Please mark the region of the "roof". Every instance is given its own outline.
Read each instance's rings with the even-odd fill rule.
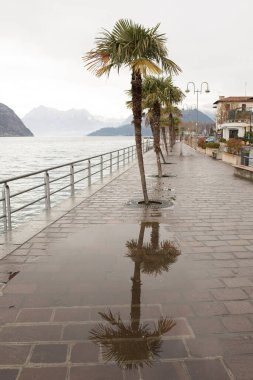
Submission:
[[[214,105],[222,102],[253,102],[253,97],[245,96],[234,96],[236,97],[230,96],[232,97],[220,97],[220,99],[213,103]]]

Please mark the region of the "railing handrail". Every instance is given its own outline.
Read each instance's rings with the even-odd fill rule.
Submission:
[[[89,157],[79,160],[73,161],[63,164],[47,168],[42,169],[38,171],[33,172],[26,174],[14,177],[11,177],[0,181],[0,185],[9,182],[16,180],[43,173],[46,171],[50,171],[56,169],[58,169],[67,166],[94,159],[105,155],[109,155],[110,153],[114,153],[128,148],[135,147],[135,145],[131,145],[123,148],[112,151],[106,153],[102,153],[94,156]]]

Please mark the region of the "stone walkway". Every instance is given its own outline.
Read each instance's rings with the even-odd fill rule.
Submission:
[[[163,165],[163,170],[169,177],[155,178],[156,170],[153,152],[146,154],[145,159],[149,193],[152,200],[171,201],[172,207],[136,207],[135,202],[142,199],[137,165],[131,168],[84,202],[0,261],[0,281],[2,285],[0,300],[0,380],[117,380],[121,379],[220,380],[232,379],[243,380],[253,380],[253,183],[233,177],[233,167],[197,153],[184,145],[184,157],[175,153],[166,158],[171,164]],[[164,262],[156,263],[152,254],[149,261],[139,261],[131,254],[131,249],[145,231],[145,248],[149,242],[153,248],[156,233],[160,252],[169,240],[178,251],[178,256],[166,266]],[[112,323],[114,331],[110,330],[109,312],[120,318],[128,328],[128,336],[115,334],[116,323]],[[94,343],[91,338],[97,331],[106,333],[107,338]],[[165,331],[159,324],[163,319],[174,323]],[[108,363],[105,354],[110,349],[111,355]],[[150,331],[160,332],[154,338]],[[151,367],[142,364],[150,361]],[[102,313],[107,313],[107,321],[104,317]],[[160,352],[156,354],[156,343]]]

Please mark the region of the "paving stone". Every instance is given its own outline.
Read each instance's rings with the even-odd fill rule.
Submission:
[[[207,291],[189,290],[188,291],[184,291],[183,294],[184,297],[187,302],[197,302],[206,301],[210,301],[214,300],[214,298],[211,293],[212,292]]]
[[[178,337],[185,336],[191,336],[192,334],[185,319],[177,319],[173,322],[175,322],[175,326],[168,332],[163,335],[164,337],[169,336],[174,336]]]
[[[223,317],[222,320],[223,323],[226,328],[229,332],[242,332],[247,331],[252,332],[253,330],[253,320],[251,323],[246,317],[240,316],[231,316],[227,317]]]
[[[192,304],[192,307],[196,314],[196,315],[201,316],[210,316],[227,314],[227,311],[223,303],[213,302],[204,302],[200,303]]]
[[[164,340],[162,343],[162,347],[161,352],[159,356],[164,359],[179,358],[187,357],[188,355],[185,347],[183,341],[179,340]]]
[[[67,368],[61,367],[47,367],[45,368],[24,368],[21,373],[19,380],[47,380],[51,379],[56,380],[66,380]]]
[[[16,380],[18,375],[19,371],[18,369],[0,369],[0,380]]]
[[[27,345],[15,345],[17,346],[11,345],[0,345],[0,365],[16,365],[25,363],[26,360],[29,353],[31,349],[31,346]]]
[[[53,311],[52,309],[48,309],[44,308],[45,309],[22,309],[18,315],[17,318],[17,322],[46,322],[50,321],[51,316]]]
[[[107,379],[114,380],[118,380],[122,377],[122,373],[120,369],[114,365],[99,365],[95,366],[88,366],[72,367],[70,371],[70,380],[82,380],[86,379],[93,380],[103,380]]]
[[[151,368],[145,367],[143,371],[143,379],[148,380],[160,379],[163,380],[171,379],[176,380],[189,380],[188,374],[186,372],[184,368],[180,362],[175,363],[175,362],[171,363],[154,363],[154,364]],[[134,378],[138,380],[138,376]]]
[[[230,377],[224,367],[224,366],[220,360],[216,359],[217,360],[195,360],[187,361],[186,364],[188,370],[190,374],[191,380],[198,380],[202,379],[209,380],[230,380]]]
[[[68,324],[70,325],[66,326],[63,332],[63,340],[86,340],[89,338],[91,329],[95,328],[98,326],[95,324]]]
[[[43,345],[37,345],[35,346],[31,357],[30,362],[35,363],[62,363],[66,361],[67,352],[68,346],[63,344],[45,344]]]
[[[193,330],[196,335],[204,335],[220,333],[224,333],[225,331],[224,325],[220,322],[220,317],[211,317],[205,318],[201,317],[197,318],[196,317],[192,318],[188,318],[188,321]]]
[[[231,314],[248,314],[253,313],[253,306],[250,302],[246,301],[231,301],[229,302],[225,302],[225,305]]]
[[[252,280],[251,282],[248,278],[236,277],[234,278],[224,278],[223,280],[228,287],[238,287],[247,286],[251,286],[253,285]]]
[[[171,318],[174,317],[186,317],[191,316],[194,314],[190,306],[189,305],[179,304],[171,304],[167,305],[163,305],[163,310],[164,314]]]
[[[240,356],[233,357],[229,357],[225,358],[225,363],[234,375],[236,379],[245,380],[252,380],[253,367],[252,354]]]
[[[54,318],[54,321],[89,321],[90,319],[90,309],[88,308],[60,308],[56,310]]]
[[[237,288],[223,288],[219,289],[212,289],[211,292],[217,300],[237,300],[248,299],[248,297],[246,293],[242,290]]]
[[[50,325],[32,325],[28,326],[11,326],[3,327],[0,333],[0,342],[21,342],[52,341],[59,340],[62,328],[62,326]]]
[[[70,359],[72,363],[89,363],[93,362],[94,363],[98,362],[99,350],[98,346],[95,343],[91,342],[86,342],[84,343],[78,343],[73,346],[71,353],[71,359]]]

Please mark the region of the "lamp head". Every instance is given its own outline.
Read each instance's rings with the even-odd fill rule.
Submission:
[[[190,91],[187,86],[187,89],[184,91],[187,93],[191,92]]]
[[[207,83],[207,87],[205,92],[208,93],[210,93],[210,90],[208,85]]]

